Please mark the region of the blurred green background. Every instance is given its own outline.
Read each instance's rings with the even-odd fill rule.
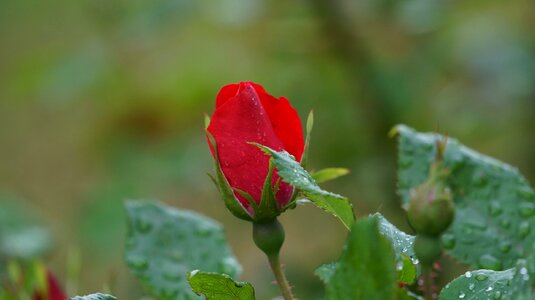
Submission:
[[[51,230],[55,244],[45,261],[61,280],[65,280],[69,253],[80,253],[82,272],[77,293],[86,293],[107,289],[122,299],[138,299],[142,289],[126,269],[121,256],[126,222],[121,202],[126,199],[158,199],[181,208],[196,210],[223,223],[237,257],[245,268],[242,278],[255,284],[259,300],[278,295],[265,259],[252,243],[250,224],[236,219],[226,211],[206,173],[212,170],[212,161],[203,133],[203,113],[212,114],[217,91],[225,84],[249,80],[262,84],[272,95],[288,97],[304,120],[310,108],[316,111],[309,166],[314,169],[332,166],[348,167],[352,174],[327,185],[327,189],[350,197],[359,216],[379,211],[400,227],[410,232],[395,192],[396,142],[386,136],[391,126],[403,122],[422,131],[438,130],[460,139],[468,146],[519,167],[532,183],[535,179],[535,5],[532,0],[497,1],[413,0],[324,0],[278,1],[256,0],[84,0],[14,1],[4,0],[0,2],[0,192],[4,195],[1,201],[23,202],[29,215],[36,215]],[[320,299],[323,286],[312,273],[317,266],[337,258],[347,232],[336,219],[313,207],[304,206],[281,216],[288,235],[282,254],[290,281],[300,299]],[[456,275],[447,270],[445,277]]]

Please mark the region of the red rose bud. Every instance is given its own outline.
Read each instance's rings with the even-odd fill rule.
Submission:
[[[266,92],[260,85],[250,82],[243,82],[224,86],[216,97],[216,109],[207,127],[209,135],[210,148],[217,164],[216,172],[221,171],[216,180],[228,208],[237,216],[244,219],[257,221],[255,208],[259,206],[263,198],[272,200],[276,208],[267,214],[269,218],[275,218],[290,201],[293,194],[293,187],[282,181],[275,170],[270,174],[270,158],[256,146],[249,143],[255,143],[267,146],[277,151],[285,150],[294,156],[297,161],[301,160],[304,149],[304,139],[301,121],[296,111],[285,97],[276,98]],[[271,183],[265,186],[266,178],[271,175]],[[272,193],[271,197],[265,193]],[[266,215],[264,209],[261,214]]]
[[[47,271],[46,277],[46,281],[47,286],[45,291],[36,291],[31,299],[35,300],[66,300],[67,297],[62,290],[58,282],[55,278],[51,272]]]

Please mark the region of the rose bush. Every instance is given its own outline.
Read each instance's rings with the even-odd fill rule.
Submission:
[[[304,151],[304,140],[302,124],[298,114],[285,97],[277,98],[267,93],[263,87],[251,82],[239,82],[241,83],[226,85],[221,89],[216,98],[216,108],[207,128],[208,133],[212,135],[215,141],[215,145],[210,144],[211,151],[224,177],[232,189],[234,200],[239,202],[248,215],[254,217],[254,202],[260,204],[270,167],[269,157],[251,142],[266,146],[278,151],[285,150],[296,158],[300,162]],[[282,210],[292,198],[294,188],[281,180],[275,169],[271,177],[271,185],[277,205],[278,212]],[[234,208],[229,207],[235,214]]]

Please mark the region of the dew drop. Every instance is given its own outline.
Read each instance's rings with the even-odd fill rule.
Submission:
[[[444,234],[441,239],[443,247],[447,249],[452,249],[455,247],[456,241],[455,236],[452,234]]]
[[[136,223],[136,229],[141,233],[147,233],[151,231],[153,227],[152,223],[149,222],[141,219],[138,219]]]
[[[464,299],[466,295],[465,293],[461,291],[458,296],[459,299]]]
[[[530,225],[528,221],[523,221],[525,222],[521,222],[518,228],[518,235],[522,238],[526,237],[529,234],[530,230]]]
[[[465,274],[466,278],[471,278],[472,277],[472,273],[469,271],[468,270]]]
[[[148,261],[144,257],[135,255],[131,255],[126,258],[126,259],[129,267],[138,271],[143,271],[147,269],[149,265]]]
[[[528,200],[532,200],[535,196],[534,192],[528,187],[522,187],[517,190],[517,194],[521,197]]]
[[[495,201],[494,201],[490,203],[489,210],[490,215],[495,217],[500,215],[503,211],[503,209],[499,203]]]
[[[469,288],[470,291],[473,291],[475,287],[475,284],[474,283],[470,283],[468,288]]]
[[[535,204],[530,202],[525,202],[520,204],[519,212],[521,216],[526,218],[531,217],[535,215]]]
[[[480,281],[484,281],[488,279],[488,276],[485,274],[484,274],[480,273],[482,274],[477,274],[475,277],[476,280]]]
[[[500,222],[500,226],[505,229],[506,229],[510,228],[511,222],[509,219],[504,219]]]
[[[177,250],[173,250],[169,255],[169,258],[175,262],[182,262],[183,258],[183,255],[181,251]]]
[[[508,241],[501,241],[498,246],[499,250],[503,253],[507,253],[511,250],[512,246],[510,242]]]
[[[500,291],[495,291],[495,293],[493,295],[493,299],[498,300],[502,298],[502,295]]]
[[[497,271],[502,269],[502,265],[500,261],[497,258],[490,254],[484,254],[486,255],[482,255],[478,260],[478,266],[484,269],[497,270]]]
[[[489,292],[493,290],[493,287],[492,286],[488,286],[485,291]]]

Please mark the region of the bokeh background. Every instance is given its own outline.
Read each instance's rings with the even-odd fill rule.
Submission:
[[[352,174],[324,186],[351,199],[359,216],[379,211],[398,226],[410,232],[395,192],[396,144],[386,136],[391,126],[402,122],[422,131],[438,130],[460,139],[470,147],[519,167],[531,182],[535,181],[535,2],[531,0],[308,0],[286,1],[250,0],[84,0],[12,1],[0,1],[0,190],[2,202],[24,206],[24,214],[37,219],[52,233],[54,245],[44,260],[62,281],[67,275],[69,257],[80,255],[82,273],[76,292],[83,293],[108,290],[123,299],[137,299],[143,293],[121,258],[126,225],[122,202],[126,199],[158,199],[181,208],[199,211],[224,224],[233,249],[244,268],[242,279],[254,283],[260,300],[278,295],[265,260],[250,240],[251,225],[228,214],[206,174],[212,170],[212,160],[203,135],[203,113],[212,114],[217,91],[225,84],[248,80],[261,83],[272,95],[288,97],[304,119],[311,108],[316,112],[309,166],[314,169],[332,166],[348,167]],[[323,287],[312,271],[319,265],[337,259],[346,233],[338,221],[314,207],[303,206],[280,217],[288,233],[282,256],[290,279],[300,299],[320,299]],[[454,276],[464,267],[447,263],[444,277]]]

